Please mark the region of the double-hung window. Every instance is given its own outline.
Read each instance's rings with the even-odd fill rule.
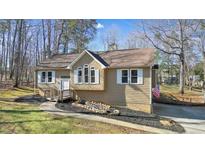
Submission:
[[[122,72],[121,77],[121,83],[126,84],[124,83],[128,83],[129,75],[129,70],[125,69],[123,70],[121,70],[121,74]]]
[[[131,69],[130,72],[130,78],[131,78],[130,82],[136,84],[138,83],[138,70],[136,69]]]
[[[95,67],[87,65],[87,64],[84,65],[75,69],[74,72],[74,83],[77,84],[99,84],[100,82],[100,73],[99,69],[96,69]]]
[[[89,83],[89,69],[88,65],[84,65],[84,83]]]
[[[143,84],[143,69],[141,68],[133,68],[129,69],[117,69],[117,84]]]
[[[41,75],[41,83],[45,83],[46,81],[46,72],[42,72]]]
[[[95,83],[95,68],[93,67],[91,67],[90,72],[91,83]]]
[[[48,82],[52,82],[52,72],[48,72]]]
[[[78,69],[78,79],[77,77],[78,83],[82,83],[82,68],[80,66]]]
[[[55,71],[38,71],[38,83],[55,83]]]

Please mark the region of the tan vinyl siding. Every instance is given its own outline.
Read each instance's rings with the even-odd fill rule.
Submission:
[[[143,84],[139,85],[135,84],[117,84],[116,82],[117,76],[116,78],[116,73],[117,69],[106,69],[105,72],[105,77],[106,75],[105,82],[105,90],[103,91],[92,91],[86,90],[80,91],[82,90],[76,90],[76,96],[80,97],[81,99],[92,100],[103,102],[108,104],[115,105],[125,106],[128,104],[150,104],[150,84],[151,86],[150,79],[150,68],[143,68]]]
[[[37,83],[38,87],[43,88],[47,88],[51,87],[54,88],[58,88],[60,83],[61,77],[62,76],[70,76],[70,70],[66,69],[62,70],[45,70],[48,71],[55,71],[55,83],[38,83],[38,85]],[[44,71],[43,69],[42,71]]]
[[[71,85],[72,89],[77,90],[92,90],[90,91],[97,90],[104,90],[104,69],[101,69],[101,65],[89,55],[87,53],[73,65],[71,72]],[[86,83],[78,84],[74,84],[74,70],[78,68],[78,67],[82,67],[86,64],[90,65],[88,66],[91,67],[95,67],[95,69],[98,69],[100,74],[99,84],[89,84],[91,83],[85,84]]]

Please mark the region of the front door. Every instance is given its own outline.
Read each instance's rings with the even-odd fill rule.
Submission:
[[[69,90],[70,86],[69,83],[69,79],[61,79],[61,90]]]

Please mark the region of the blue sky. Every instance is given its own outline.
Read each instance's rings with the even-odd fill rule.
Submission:
[[[131,32],[136,30],[137,26],[136,26],[140,21],[141,20],[129,19],[97,19],[98,26],[97,33],[97,34],[94,40],[89,44],[89,48],[92,50],[104,50],[104,47],[102,41],[102,36],[105,32],[113,27],[117,28],[118,32],[119,32],[120,40],[122,44],[124,43],[126,39],[128,34]]]

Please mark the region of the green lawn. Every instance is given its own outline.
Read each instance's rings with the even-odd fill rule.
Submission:
[[[145,132],[137,130],[121,127],[104,123],[75,118],[60,116],[52,115],[48,113],[44,112],[40,110],[38,105],[18,103],[14,102],[10,102],[0,101],[0,133],[8,133],[23,134],[57,134],[78,133],[106,133],[104,134],[111,133],[145,133]],[[27,95],[33,92],[29,89],[25,90],[12,89],[14,90],[0,91],[0,97],[8,98],[8,96],[15,97]]]
[[[160,85],[160,92],[165,93],[179,94],[179,85],[167,85],[163,84],[165,85]],[[184,96],[191,96],[189,95],[194,96],[203,96],[202,92],[200,90],[192,88],[194,89],[192,90],[188,90],[190,89],[186,86],[185,85],[184,92],[185,90]]]
[[[177,85],[160,85],[160,99],[155,101],[158,101],[162,103],[176,104],[197,105],[204,104],[203,99],[203,93],[198,89],[194,88],[191,90],[187,87],[184,88],[184,93],[182,96],[179,92],[179,86]]]
[[[0,90],[0,98],[16,98],[20,96],[29,95],[33,94],[33,89],[28,87],[24,87],[22,88],[17,88],[6,90]]]

